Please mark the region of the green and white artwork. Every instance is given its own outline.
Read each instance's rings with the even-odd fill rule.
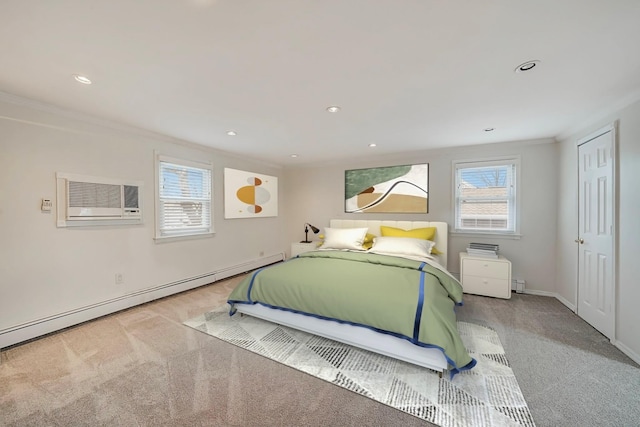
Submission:
[[[349,170],[345,170],[345,212],[350,213],[428,213],[428,192],[429,164],[417,164],[415,165],[407,165]]]

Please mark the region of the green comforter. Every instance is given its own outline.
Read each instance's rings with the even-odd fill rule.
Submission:
[[[453,373],[473,367],[475,362],[466,351],[457,330],[454,306],[462,303],[462,288],[459,282],[446,273],[430,265],[409,259],[374,254],[338,251],[315,251],[305,253],[285,262],[258,270],[246,278],[234,289],[228,298],[234,314],[234,304],[252,304],[256,303],[369,327],[406,339],[420,346],[440,348],[444,352]]]

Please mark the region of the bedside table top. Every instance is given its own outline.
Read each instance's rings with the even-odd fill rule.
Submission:
[[[497,258],[489,256],[478,255],[474,254],[470,254],[466,252],[460,252],[459,254],[461,259],[463,258],[467,258],[480,260],[493,261],[509,261],[507,258],[502,255],[498,255],[498,257]]]

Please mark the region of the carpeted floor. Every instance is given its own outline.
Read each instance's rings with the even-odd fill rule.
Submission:
[[[416,417],[235,346],[183,325],[185,321],[222,305],[241,276],[142,305],[0,351],[0,425],[7,426],[418,426],[431,425]],[[456,309],[460,321],[488,326],[497,332],[537,427],[555,426],[638,426],[640,418],[640,368],[596,331],[554,298],[514,294],[510,300],[465,295],[465,305]]]
[[[440,426],[534,426],[533,421],[496,333],[489,328],[464,322],[458,322],[458,328],[465,346],[478,363],[473,370],[462,372],[451,379],[445,374],[442,379],[433,371],[316,336],[249,316],[229,316],[227,307],[223,306],[183,323],[202,332],[342,387]]]

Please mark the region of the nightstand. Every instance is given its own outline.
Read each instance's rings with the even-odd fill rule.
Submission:
[[[291,250],[290,257],[292,258],[302,253],[314,250],[316,249],[318,242],[302,243],[295,242],[291,244]]]
[[[511,262],[501,255],[497,258],[493,258],[469,255],[465,252],[460,252],[460,277],[464,292],[467,293],[508,299],[511,298]]]

